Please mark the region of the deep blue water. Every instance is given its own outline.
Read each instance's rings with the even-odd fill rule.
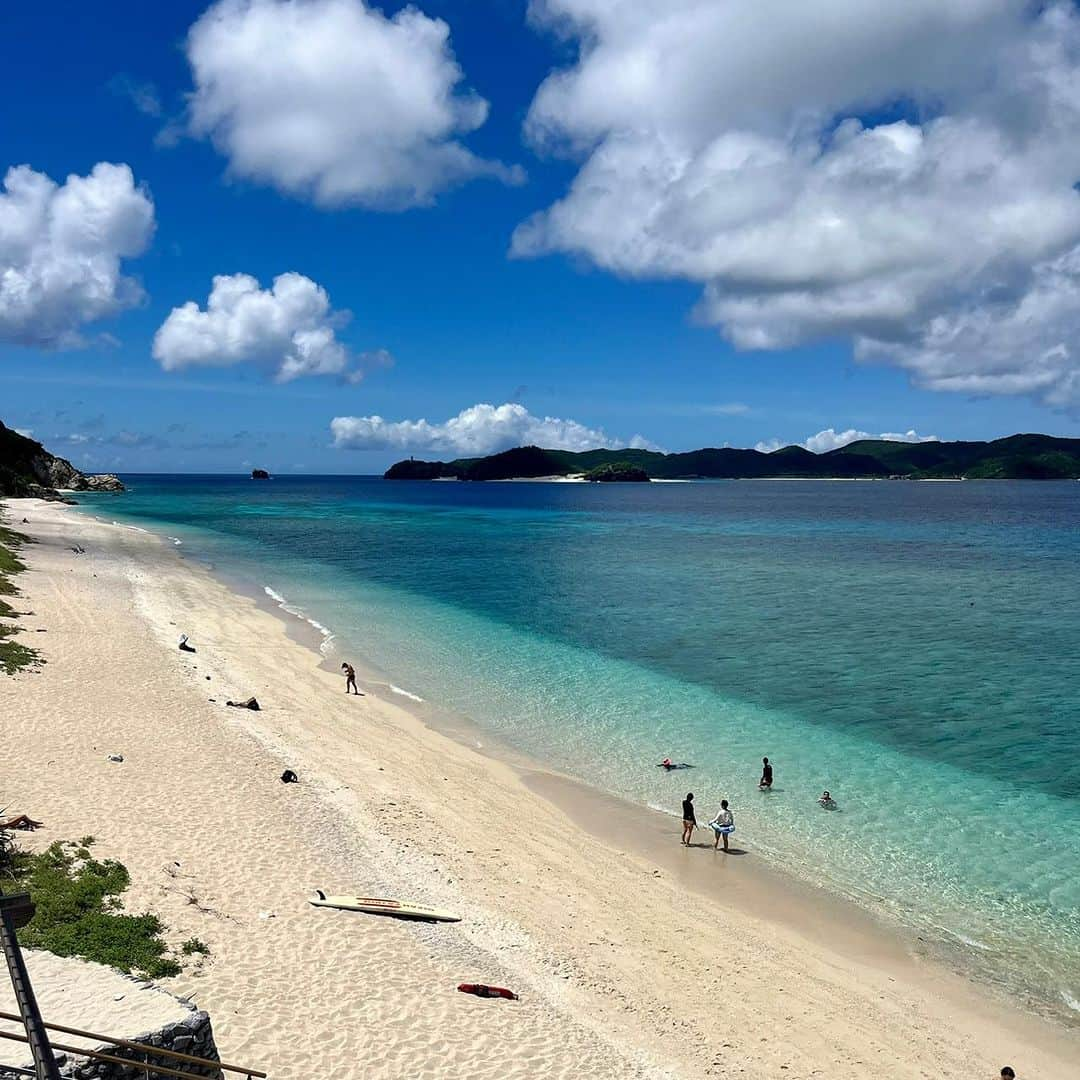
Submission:
[[[722,796],[731,799],[740,838],[795,872],[830,885],[945,944],[981,973],[1061,1008],[1080,1010],[1080,483],[740,482],[634,485],[392,483],[372,478],[245,479],[129,476],[129,495],[85,499],[110,517],[163,528],[196,554],[272,589],[334,632],[333,648],[366,658],[400,686],[499,732],[504,739],[601,787],[676,812],[689,775],[706,818]],[[778,778],[771,796],[755,791],[761,755],[774,759]],[[694,773],[665,774],[653,764],[665,756],[696,763]],[[827,786],[840,803],[836,814],[819,810],[814,799]]]

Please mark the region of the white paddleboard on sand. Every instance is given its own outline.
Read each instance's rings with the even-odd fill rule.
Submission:
[[[388,899],[341,895],[328,895],[317,889],[317,898],[309,901],[312,905],[373,914],[432,921],[447,922],[461,921],[460,916],[447,911]]]

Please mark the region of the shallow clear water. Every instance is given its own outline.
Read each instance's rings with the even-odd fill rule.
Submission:
[[[505,740],[594,784],[674,813],[690,786],[706,820],[728,797],[742,838],[788,868],[894,916],[980,974],[1053,1009],[1080,1011],[1080,572],[1080,484],[733,482],[636,486],[397,483],[365,478],[276,479],[268,483],[212,477],[129,477],[129,495],[84,500],[117,520],[162,527],[189,551],[269,588],[334,632],[334,647],[377,664],[400,687],[497,731]],[[776,763],[773,793],[755,790],[763,753]],[[694,771],[666,774],[654,765],[664,757],[695,763]],[[832,790],[840,810],[827,814],[814,801],[824,787]]]

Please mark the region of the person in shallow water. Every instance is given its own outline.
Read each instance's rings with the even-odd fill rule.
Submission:
[[[693,803],[693,793],[688,793],[683,801],[682,807],[683,827],[681,844],[689,846],[693,831],[696,826],[696,818]]]
[[[723,840],[723,848],[725,852],[729,851],[728,838],[735,828],[734,819],[727,800],[722,800],[720,809],[715,818],[708,823],[715,833],[714,851],[718,848],[721,837]]]
[[[761,790],[767,790],[771,789],[773,782],[773,768],[769,761],[768,757],[763,757],[763,766],[762,775],[758,785]]]
[[[833,810],[837,809],[837,805],[835,801],[828,790],[824,790],[818,801],[823,808],[829,810]]]
[[[362,696],[357,687],[354,667],[346,662],[342,662],[341,669],[345,676],[346,680],[346,694],[352,693],[358,696]]]

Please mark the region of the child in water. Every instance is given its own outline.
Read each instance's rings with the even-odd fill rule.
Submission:
[[[725,852],[729,851],[728,838],[735,828],[734,819],[727,800],[722,800],[720,810],[714,819],[708,823],[714,831],[715,835],[714,851],[718,849],[721,838],[723,839],[723,848]]]

